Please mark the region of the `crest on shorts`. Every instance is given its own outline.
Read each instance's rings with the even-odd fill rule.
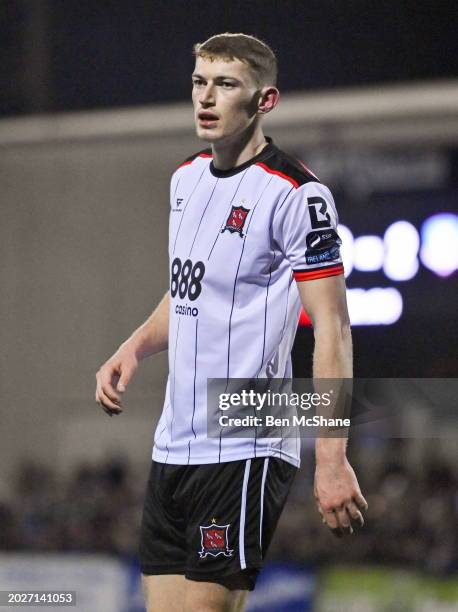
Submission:
[[[237,232],[243,238],[243,228],[247,216],[251,209],[247,209],[242,206],[232,206],[231,211],[226,221],[225,227],[220,231],[223,232],[226,230],[230,231],[232,233]]]
[[[217,525],[214,518],[212,524],[207,526],[200,526],[201,538],[201,549],[199,553],[200,558],[204,558],[208,555],[215,557],[219,555],[230,557],[234,551],[229,549],[228,542],[228,531],[231,524],[223,525]]]

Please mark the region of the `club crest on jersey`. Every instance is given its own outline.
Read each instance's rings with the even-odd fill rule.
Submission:
[[[200,558],[204,558],[208,555],[215,557],[222,555],[229,557],[233,554],[234,551],[229,549],[228,542],[228,530],[231,524],[223,525],[218,525],[212,521],[212,524],[207,526],[200,526],[201,538],[201,549],[199,553]]]
[[[246,218],[250,210],[245,208],[242,206],[232,206],[231,211],[227,219],[225,227],[220,231],[223,232],[226,230],[230,231],[232,233],[237,232],[242,238],[244,234],[242,232],[245,222]]]

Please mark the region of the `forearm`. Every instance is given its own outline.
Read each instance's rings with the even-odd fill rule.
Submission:
[[[340,393],[335,396],[335,404],[331,406],[329,416],[337,416],[342,417],[345,413],[345,405],[352,390],[349,380],[353,377],[352,355],[352,343],[350,326],[348,323],[342,324],[336,322],[335,326],[327,329],[316,329],[315,334],[315,345],[313,365],[313,374],[315,385],[326,386],[326,382],[320,379],[344,379],[339,389]],[[317,437],[315,446],[317,463],[338,464],[345,460],[347,441],[347,431],[339,430],[339,437]]]
[[[141,360],[149,356],[160,352],[168,348],[169,309],[169,293],[167,292],[147,320],[133,332],[131,336],[120,346],[118,350],[122,350],[125,346],[134,351],[138,360]]]
[[[315,379],[326,378],[352,378],[353,374],[353,357],[351,331],[349,323],[342,324],[338,321],[334,321],[332,325],[315,329],[315,343],[313,359],[313,376]]]

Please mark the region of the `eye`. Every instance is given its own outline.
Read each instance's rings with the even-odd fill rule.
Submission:
[[[193,78],[192,81],[194,86],[196,86],[196,87],[204,85],[204,83],[202,79],[198,78]]]
[[[232,82],[224,81],[222,84],[223,88],[229,89],[234,87],[235,86]]]

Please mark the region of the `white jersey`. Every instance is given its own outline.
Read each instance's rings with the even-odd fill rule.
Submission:
[[[299,466],[300,440],[293,438],[207,438],[207,378],[292,378],[291,351],[296,332],[301,305],[296,283],[344,273],[336,230],[338,218],[331,192],[306,167],[280,150],[268,138],[268,144],[257,156],[232,170],[222,171],[213,167],[211,150],[196,154],[177,169],[171,178],[169,235],[170,285],[169,341],[168,347],[169,372],[162,414],[155,433],[153,460],[173,464],[207,464],[273,455]]]

